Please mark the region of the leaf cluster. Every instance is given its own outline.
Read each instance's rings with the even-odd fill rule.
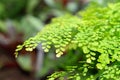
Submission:
[[[83,55],[82,61],[81,59],[80,62],[76,67],[69,68],[73,70],[67,70],[62,72],[58,72],[53,76],[51,78],[55,78],[82,80],[94,80],[98,79],[103,80],[109,79],[107,80],[113,79],[111,80],[116,80],[119,78],[120,74],[120,65],[119,67],[120,59],[120,11],[120,3],[116,3],[118,4],[110,4],[106,7],[99,7],[93,8],[93,6],[92,6],[81,12],[76,15],[66,15],[61,17],[55,18],[54,18],[50,24],[46,25],[44,29],[34,37],[30,38],[29,40],[25,41],[23,45],[18,46],[16,50],[16,56],[17,56],[19,51],[20,51],[24,46],[27,51],[31,51],[36,48],[39,43],[42,43],[42,48],[43,48],[45,52],[47,52],[53,47],[55,48],[56,56],[57,57],[59,57],[64,54],[64,51],[74,49],[83,49],[81,50],[83,51],[78,53]],[[55,79],[51,79],[49,80],[53,80]],[[59,75],[56,77],[54,76]]]

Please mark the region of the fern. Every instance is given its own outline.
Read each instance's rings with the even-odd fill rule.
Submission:
[[[50,48],[53,47],[55,48],[56,56],[57,57],[59,57],[64,54],[64,51],[73,49],[76,50],[82,49],[82,53],[80,50],[79,53],[82,54],[82,58],[83,57],[81,61],[79,61],[78,65],[74,65],[77,67],[71,66],[73,68],[67,68],[68,70],[60,72],[55,73],[49,77],[49,80],[60,79],[64,79],[83,80],[94,80],[98,79],[103,80],[107,80],[113,79],[111,80],[116,80],[120,78],[120,65],[119,67],[120,61],[120,3],[116,3],[118,4],[110,4],[106,7],[97,7],[95,8],[91,7],[86,9],[86,10],[79,13],[75,16],[71,15],[66,15],[61,17],[55,18],[54,18],[50,24],[46,25],[44,29],[34,37],[30,38],[29,40],[25,41],[23,45],[19,45],[16,50],[16,56],[17,56],[19,51],[20,51],[24,46],[27,51],[31,51],[36,48],[36,46],[40,43],[42,43],[42,48],[43,48],[45,52],[49,52]]]

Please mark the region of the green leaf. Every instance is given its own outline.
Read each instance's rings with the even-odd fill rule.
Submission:
[[[47,48],[44,49],[45,52],[49,52],[49,49]]]
[[[92,62],[90,58],[89,57],[86,61],[87,63],[91,63]]]
[[[89,53],[91,51],[86,47],[88,46],[83,46],[82,48],[84,53]]]
[[[103,69],[103,68],[102,64],[99,63],[96,65],[98,69]]]

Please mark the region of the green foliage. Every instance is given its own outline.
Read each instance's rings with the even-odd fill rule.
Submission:
[[[57,57],[59,57],[64,54],[64,51],[74,50],[78,50],[78,53],[82,55],[80,60],[77,65],[76,65],[69,67],[64,71],[60,71],[53,74],[49,78],[49,80],[60,79],[64,79],[83,80],[94,80],[98,79],[103,80],[115,80],[119,79],[120,73],[120,65],[119,67],[120,61],[120,13],[120,3],[116,3],[118,4],[109,4],[108,7],[95,7],[93,8],[92,6],[88,8],[84,11],[80,12],[77,16],[69,15],[61,16],[63,17],[54,18],[50,24],[46,25],[44,29],[34,37],[30,38],[29,40],[25,41],[23,45],[18,46],[16,50],[16,56],[17,56],[19,51],[20,51],[24,46],[27,51],[31,51],[36,48],[36,46],[40,43],[42,43],[42,48],[43,48],[45,52],[49,52],[49,51],[53,46],[55,48],[56,56]],[[78,17],[81,16],[82,18]],[[82,49],[82,51],[79,50]]]
[[[0,20],[0,32],[5,32],[6,31],[6,27],[3,26],[5,26],[5,22],[4,22]]]
[[[26,40],[27,39],[32,36],[33,36],[39,31],[42,29],[44,24],[40,19],[30,15],[26,15],[28,16],[23,17],[19,23],[18,25],[19,29],[19,30],[23,30],[20,32],[24,32],[24,36]]]
[[[7,18],[5,17],[9,18],[7,17],[13,17],[21,11],[21,10],[25,5],[27,1],[28,0],[24,1],[26,0],[0,0],[0,18]]]
[[[32,65],[30,64],[32,64],[30,59],[30,55],[28,56],[29,55],[25,55],[23,56],[19,56],[17,59],[18,64],[19,64],[22,69],[27,71],[31,71],[32,67]]]

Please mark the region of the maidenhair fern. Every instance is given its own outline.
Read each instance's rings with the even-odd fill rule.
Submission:
[[[57,57],[59,57],[64,54],[64,51],[70,50],[72,49],[77,50],[82,49],[82,53],[81,51],[78,53],[84,55],[81,57],[83,57],[78,63],[78,65],[72,66],[68,68],[64,71],[57,72],[53,74],[49,77],[49,80],[61,79],[62,80],[66,79],[79,80],[119,80],[120,76],[120,3],[116,3],[118,4],[109,4],[108,7],[90,7],[84,11],[80,12],[77,16],[69,15],[61,16],[63,17],[54,18],[50,24],[46,25],[44,29],[34,37],[30,38],[29,40],[25,41],[23,45],[19,45],[16,50],[16,56],[17,56],[19,51],[24,47],[27,51],[31,51],[36,48],[38,44],[42,43],[42,48],[43,48],[45,52],[47,52],[53,47],[55,48],[56,56]]]

